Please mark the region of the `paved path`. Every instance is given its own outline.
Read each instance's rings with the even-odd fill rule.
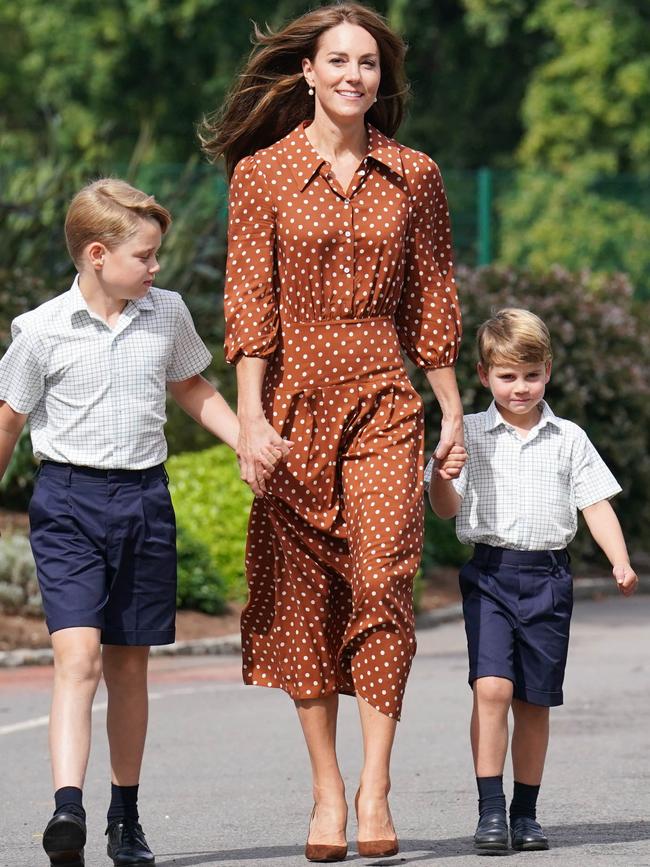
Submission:
[[[142,787],[142,818],[160,867],[305,867],[302,853],[310,808],[307,762],[291,701],[279,691],[241,687],[236,658],[160,658],[153,663],[151,723]],[[650,596],[630,600],[614,599],[576,604],[565,705],[552,714],[552,742],[539,811],[554,847],[547,853],[511,854],[528,864],[562,867],[639,867],[650,863]],[[475,791],[466,731],[470,707],[462,624],[454,623],[419,633],[419,644],[395,751],[392,808],[403,847],[399,857],[377,861],[358,858],[351,843],[349,863],[384,865],[481,865],[469,842],[475,821]],[[45,667],[0,671],[0,866],[5,867],[46,867],[39,836],[51,809],[46,720],[51,670]],[[108,786],[102,704],[105,696],[101,691],[97,699],[96,728],[85,798],[90,817],[87,867],[111,866],[104,853],[103,822]],[[360,740],[354,700],[341,701],[340,750],[350,798],[354,794],[359,768]],[[351,820],[348,829],[352,840],[356,828]]]

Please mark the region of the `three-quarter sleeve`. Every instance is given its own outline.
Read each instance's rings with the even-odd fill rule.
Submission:
[[[462,331],[460,311],[455,283],[449,211],[441,174],[435,162],[423,154],[405,149],[403,156],[410,195],[410,215],[406,246],[404,283],[396,314],[396,323],[401,345],[408,356],[418,366],[428,369],[454,365],[458,354]]]
[[[277,346],[278,326],[278,306],[274,281],[275,216],[271,196],[265,179],[253,156],[241,159],[232,175],[229,198],[228,245],[224,302],[226,325],[225,344],[226,360],[233,364],[242,356],[267,357],[273,354]]]

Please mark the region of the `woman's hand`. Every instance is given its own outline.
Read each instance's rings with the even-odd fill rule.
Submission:
[[[446,459],[454,445],[460,446],[464,448],[464,432],[463,419],[462,415],[447,416],[443,415],[441,427],[440,439],[435,451],[434,456],[436,460],[441,463]]]
[[[284,440],[269,423],[265,416],[261,414],[252,418],[240,418],[240,431],[236,449],[237,456],[240,468],[240,476],[251,488],[256,497],[262,497],[266,492],[266,482],[273,472],[280,461],[287,458],[293,445],[292,441]]]

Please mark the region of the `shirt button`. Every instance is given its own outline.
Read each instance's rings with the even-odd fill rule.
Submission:
[[[345,204],[348,205],[350,204],[350,200],[346,198],[344,201]]]
[[[350,268],[346,267],[343,270],[345,274],[349,274],[350,272]]]
[[[351,238],[351,233],[350,231],[346,231],[345,234],[345,236],[349,238],[350,236]]]

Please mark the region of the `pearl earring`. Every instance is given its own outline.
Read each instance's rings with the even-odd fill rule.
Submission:
[[[309,86],[308,91],[308,95],[310,96],[314,96],[314,90],[312,86]]]
[[[378,97],[376,96],[375,95],[373,102],[376,103],[378,101]]]

